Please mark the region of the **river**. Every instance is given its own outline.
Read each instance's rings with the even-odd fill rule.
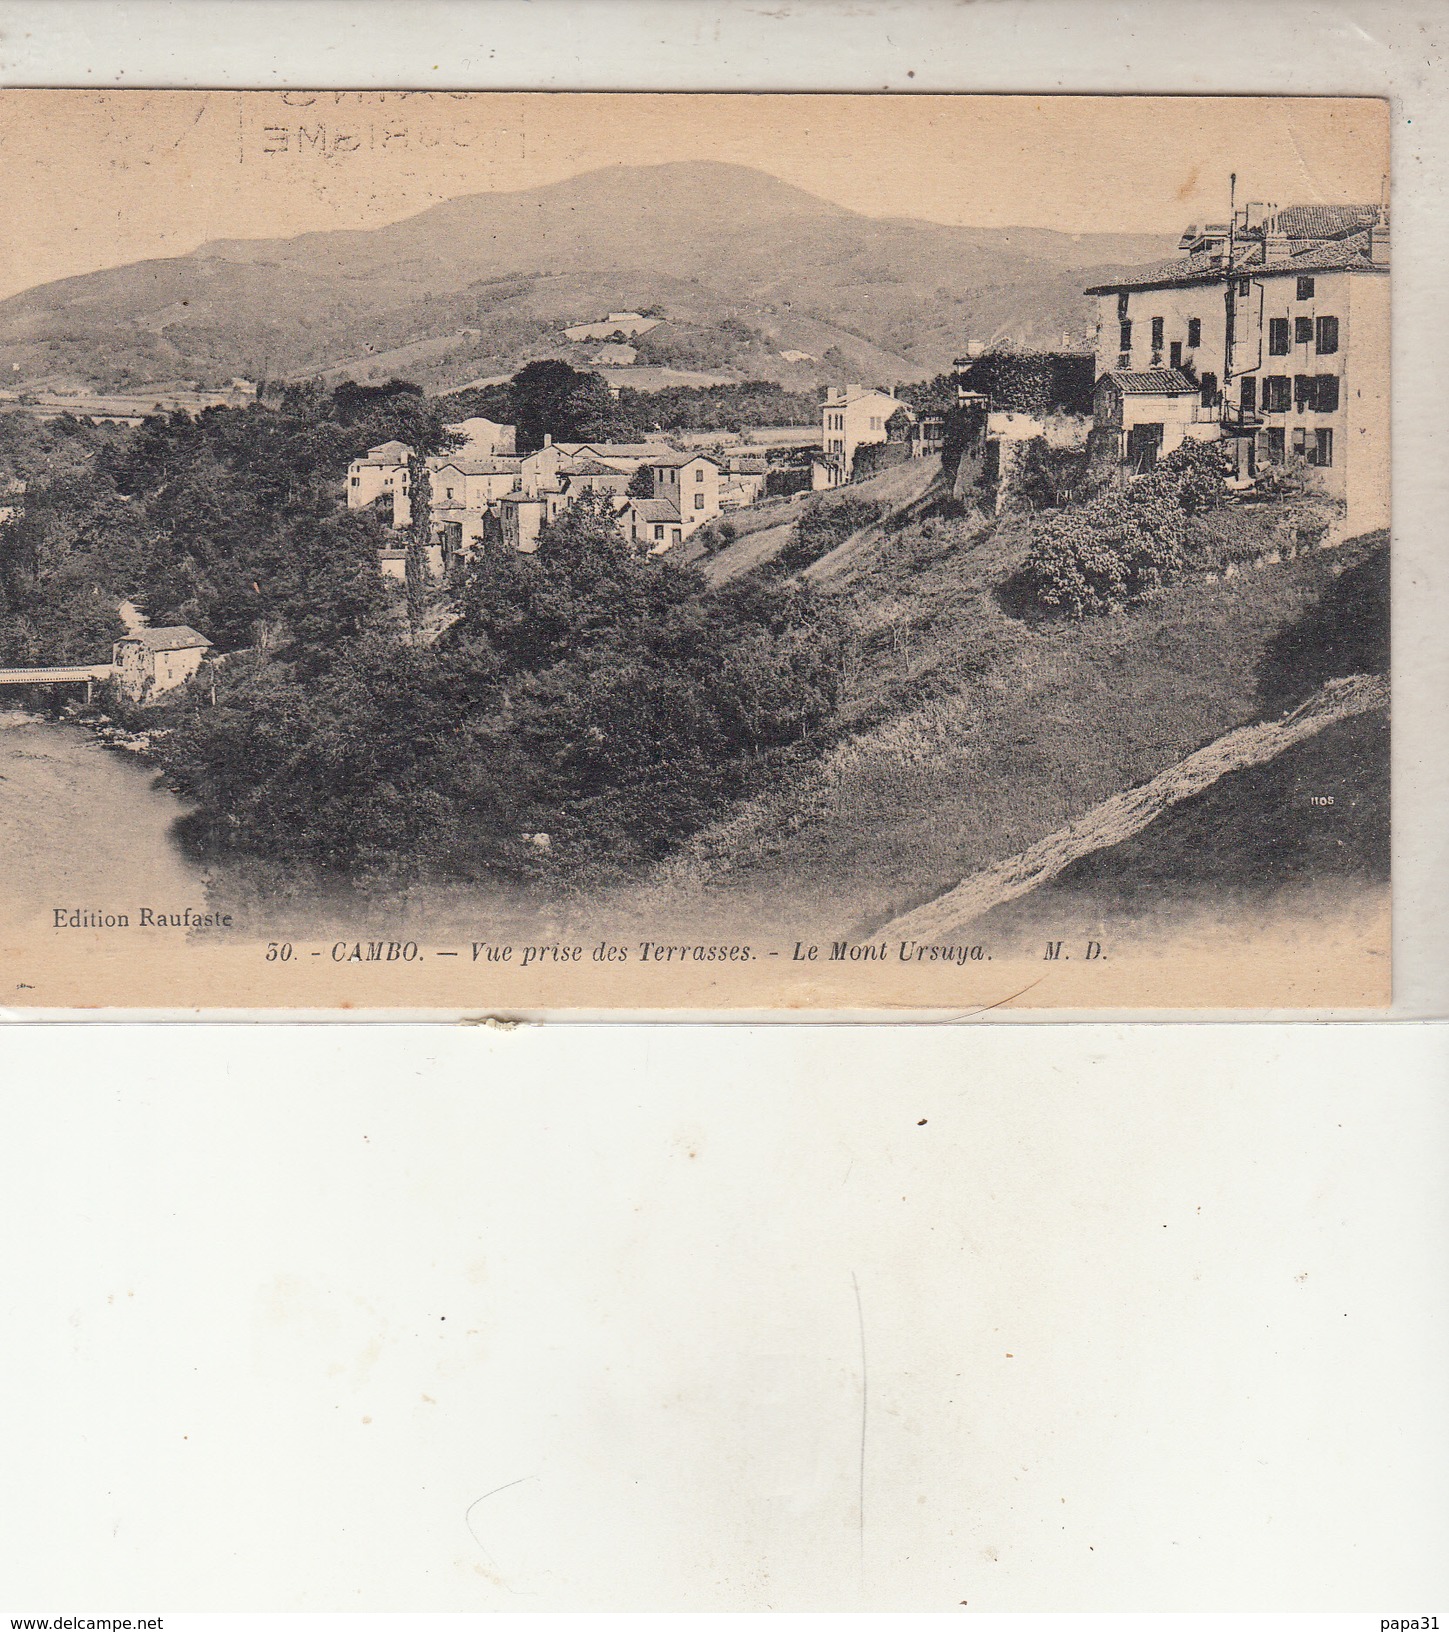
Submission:
[[[224,910],[232,916],[232,939],[265,939],[274,935],[487,933],[494,936],[560,933],[564,913],[524,891],[484,885],[388,885],[375,881],[354,887],[298,869],[244,861],[205,867],[186,856],[174,837],[175,824],[188,807],[159,781],[154,766],[124,750],[105,746],[82,727],[0,707],[0,930],[53,929],[55,911],[130,914],[134,926],[144,905],[157,914]]]
[[[0,923],[10,928],[52,922],[54,909],[133,910],[144,903],[158,910],[196,909],[206,901],[204,873],[184,856],[172,837],[173,825],[185,808],[173,794],[157,785],[154,769],[124,753],[104,747],[82,727],[53,723],[19,711],[0,709]]]

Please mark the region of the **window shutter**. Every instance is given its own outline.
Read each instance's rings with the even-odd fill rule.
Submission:
[[[1327,316],[1316,319],[1316,350],[1319,355],[1329,355],[1337,352],[1339,343],[1338,330],[1338,320],[1336,316]]]

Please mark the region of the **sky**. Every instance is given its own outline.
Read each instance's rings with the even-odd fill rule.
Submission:
[[[308,231],[379,226],[455,196],[536,186],[609,165],[707,158],[750,165],[864,214],[907,216],[952,224],[1167,233],[1226,213],[1229,171],[1238,172],[1238,199],[1296,203],[1377,201],[1388,166],[1388,104],[1370,99],[1023,96],[608,94],[460,92],[101,91],[0,89],[0,296],[77,273],[191,250],[210,239],[285,236]]]

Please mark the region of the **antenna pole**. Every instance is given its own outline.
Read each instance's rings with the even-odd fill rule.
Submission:
[[[1228,248],[1225,293],[1225,354],[1223,375],[1224,405],[1226,410],[1226,388],[1232,377],[1235,334],[1234,272],[1236,211],[1235,199],[1236,173],[1231,173],[1230,178],[1230,216],[1228,226]]]

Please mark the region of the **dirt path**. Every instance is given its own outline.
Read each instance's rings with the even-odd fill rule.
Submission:
[[[1342,720],[1389,706],[1388,679],[1377,676],[1354,676],[1330,681],[1297,709],[1280,720],[1241,727],[1205,746],[1145,783],[1101,803],[1070,824],[1020,852],[968,877],[952,890],[886,924],[878,933],[927,943],[952,935],[991,909],[1040,887],[1086,854],[1118,845],[1147,827],[1170,807],[1203,791],[1225,775],[1269,761],[1293,745]]]

